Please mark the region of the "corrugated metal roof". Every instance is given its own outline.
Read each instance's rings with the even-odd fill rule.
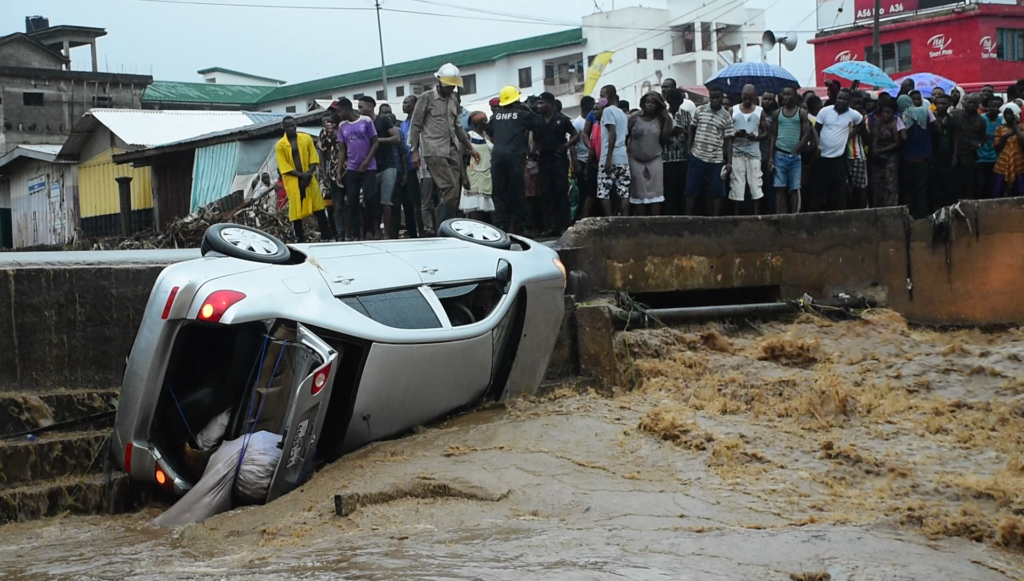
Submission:
[[[105,109],[92,109],[90,113],[128,145],[149,147],[172,142],[210,132],[246,126],[254,124],[252,118],[244,112],[236,111],[164,111]]]
[[[161,81],[154,81],[143,93],[142,102],[165,102],[257,105],[302,96],[328,92],[347,87],[379,81],[382,77],[381,67],[359,71],[280,87],[265,87],[238,85],[223,85],[211,83],[184,83]],[[582,28],[569,30],[419,59],[388,65],[388,75],[390,79],[433,73],[443,64],[450,62],[462,67],[496,61],[513,55],[557,48],[585,43]]]
[[[0,167],[3,167],[19,158],[25,157],[47,162],[54,162],[62,146],[58,145],[19,145],[4,155],[0,157]]]
[[[101,124],[106,127],[129,146],[150,147],[173,142],[213,132],[255,125],[260,116],[238,111],[168,111],[109,109],[92,109],[76,122],[68,139],[60,151],[59,158],[77,160],[79,153],[88,141],[95,129]]]
[[[210,83],[196,83],[165,81],[155,81],[144,90],[142,97],[142,102],[199,103],[253,105],[277,87],[270,86],[235,85]]]
[[[247,113],[254,120],[266,118],[264,122],[254,125],[227,129],[197,136],[141,150],[119,154],[115,157],[115,163],[143,162],[147,158],[188,147],[192,144],[197,144],[191,147],[199,147],[227,141],[231,141],[271,135],[279,132],[281,120],[285,115],[279,114]],[[292,115],[300,127],[305,123],[316,123],[326,116],[327,111],[322,110]],[[319,135],[320,127],[316,127],[315,132]]]
[[[288,114],[267,113],[243,112],[253,121],[253,125],[257,125],[270,122],[280,122]]]

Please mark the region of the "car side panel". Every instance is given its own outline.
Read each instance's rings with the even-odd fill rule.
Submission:
[[[376,344],[372,346],[366,360],[350,426],[344,439],[343,454],[372,441],[394,436],[476,401],[488,386],[492,362],[492,334],[488,332],[476,338],[445,343],[411,345],[389,344]]]

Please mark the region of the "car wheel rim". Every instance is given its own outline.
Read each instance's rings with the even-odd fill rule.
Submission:
[[[462,220],[453,222],[451,226],[453,231],[464,237],[477,240],[492,242],[498,241],[502,238],[500,232],[495,228],[486,224],[469,221]]]
[[[240,228],[224,228],[219,235],[224,241],[241,250],[259,255],[273,255],[278,251],[277,244],[266,236],[260,233]]]

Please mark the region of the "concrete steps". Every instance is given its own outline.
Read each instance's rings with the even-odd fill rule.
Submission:
[[[47,431],[0,440],[0,524],[49,517],[68,512],[75,514],[104,514],[125,512],[136,505],[147,488],[133,484],[104,456],[114,419],[104,419],[72,424]],[[0,436],[36,430],[116,410],[118,390],[91,390],[87,391],[60,391],[45,393],[21,392],[0,392]]]
[[[102,448],[110,432],[109,430],[98,431],[45,433],[32,440],[25,437],[14,440],[0,441],[0,491],[42,481],[71,476],[101,473],[103,468]]]
[[[84,476],[69,476],[0,491],[0,524],[55,516],[67,512],[74,514],[114,514],[126,512],[135,506],[139,493],[130,487],[127,475],[113,472],[109,477],[102,474]]]
[[[15,391],[0,392],[0,435],[21,432],[68,421],[102,412],[116,409],[119,390],[115,389],[108,390],[64,391],[46,392],[42,393]]]

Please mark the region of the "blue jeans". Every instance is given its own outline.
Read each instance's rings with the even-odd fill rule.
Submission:
[[[775,168],[773,174],[773,184],[775,188],[785,188],[789,191],[798,191],[801,187],[802,160],[800,154],[788,154],[777,150],[774,155]]]
[[[724,163],[713,163],[704,161],[695,156],[691,156],[687,176],[685,196],[693,198],[700,196],[703,179],[707,177],[709,183],[710,195],[714,198],[724,198],[726,195],[724,184],[721,178],[721,173]]]

